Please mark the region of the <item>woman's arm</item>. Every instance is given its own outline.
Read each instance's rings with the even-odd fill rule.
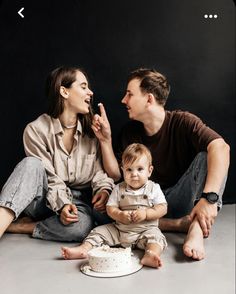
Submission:
[[[92,127],[93,130],[100,143],[103,163],[104,168],[110,178],[111,177],[114,181],[118,181],[121,177],[120,168],[119,170],[119,165],[115,156],[112,145],[112,140],[110,124],[108,120],[104,106],[100,102],[99,106],[101,115],[96,114],[94,117]]]
[[[57,211],[61,210],[66,204],[71,204],[72,199],[72,195],[70,189],[66,185],[62,179],[55,173],[55,169],[53,165],[53,160],[51,152],[48,150],[47,145],[41,134],[37,130],[33,124],[29,124],[25,129],[23,136],[24,146],[25,152],[27,156],[31,156],[41,159],[47,174],[48,184],[48,188],[47,199],[49,203],[52,210]]]

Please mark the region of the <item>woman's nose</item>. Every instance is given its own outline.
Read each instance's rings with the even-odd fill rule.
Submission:
[[[88,94],[91,96],[93,96],[93,92],[89,89],[88,88],[89,92]]]

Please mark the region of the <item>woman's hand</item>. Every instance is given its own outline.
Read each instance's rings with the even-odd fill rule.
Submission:
[[[102,213],[106,211],[106,204],[109,196],[108,191],[104,190],[105,191],[101,191],[94,195],[92,201],[93,207],[98,211],[102,212]]]
[[[96,136],[100,142],[106,142],[104,141],[110,142],[111,140],[111,129],[110,124],[107,117],[105,109],[102,103],[99,103],[100,113],[100,115],[96,114],[94,115],[92,124],[92,128]]]
[[[61,220],[62,224],[67,225],[74,222],[78,222],[79,220],[78,216],[78,212],[77,207],[73,204],[66,204],[63,208],[60,214],[60,222]]]

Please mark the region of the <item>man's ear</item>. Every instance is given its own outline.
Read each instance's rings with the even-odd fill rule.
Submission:
[[[60,86],[60,94],[66,99],[68,99],[69,95],[69,93],[67,89],[63,86]]]
[[[147,102],[149,105],[152,105],[155,101],[156,100],[153,94],[152,93],[148,93],[148,97]]]

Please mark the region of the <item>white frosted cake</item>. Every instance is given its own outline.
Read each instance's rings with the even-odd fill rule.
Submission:
[[[108,246],[103,246],[101,247],[95,248],[89,251],[88,255],[89,267],[92,271],[104,273],[108,273],[117,272],[123,271],[129,269],[131,265],[131,248],[112,248]]]

